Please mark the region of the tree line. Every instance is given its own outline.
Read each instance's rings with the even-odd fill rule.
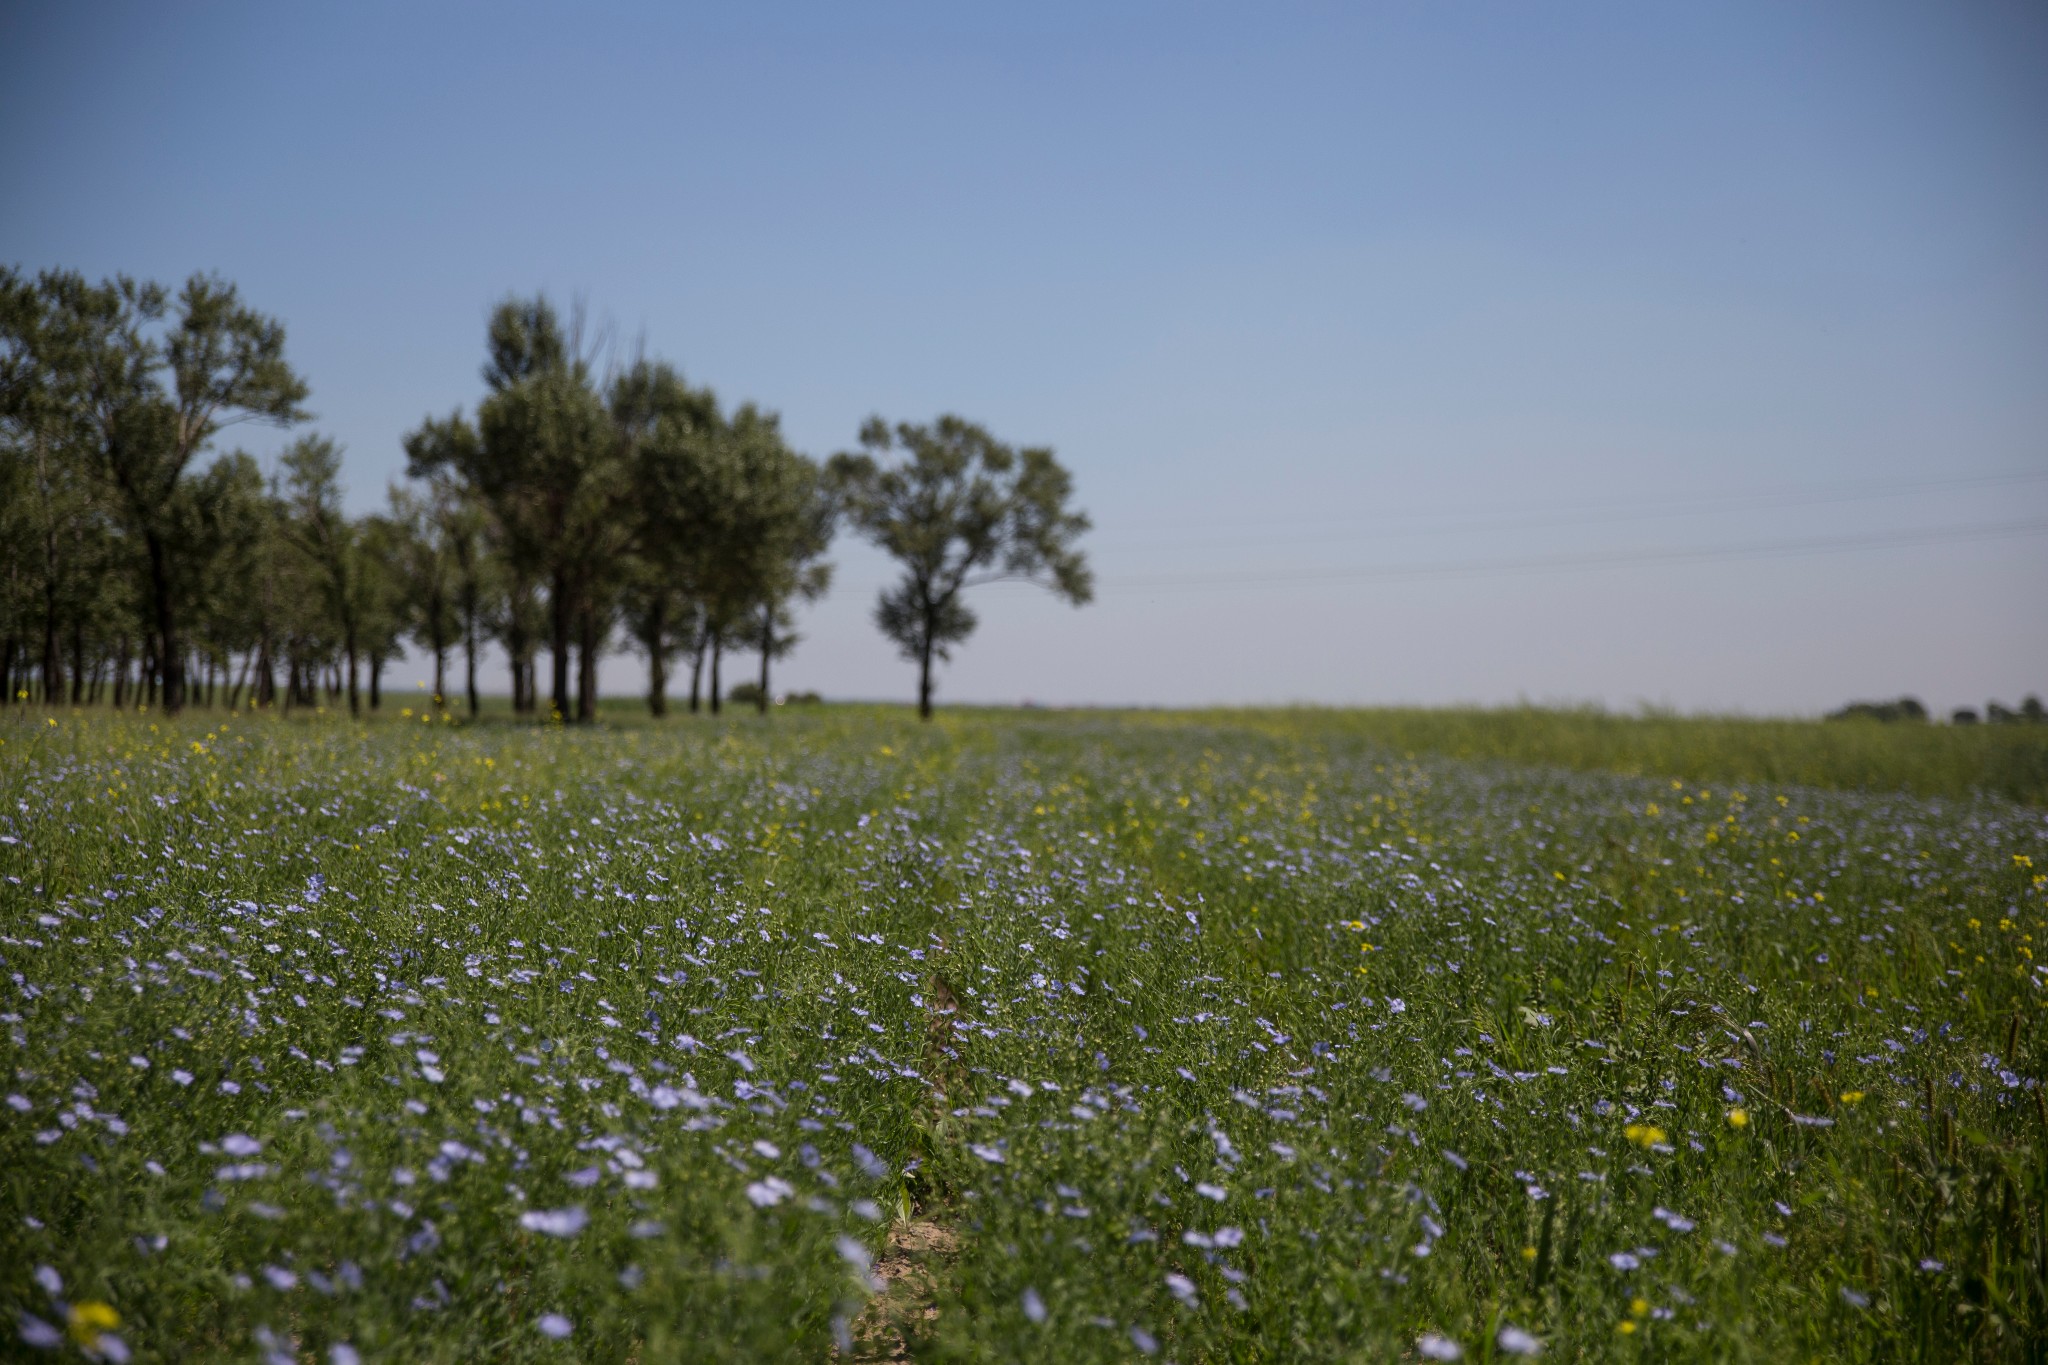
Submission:
[[[756,655],[752,699],[767,709],[773,664],[797,644],[793,609],[827,591],[832,540],[843,526],[882,547],[903,571],[875,606],[875,623],[917,669],[920,714],[931,715],[934,670],[976,627],[966,590],[1003,577],[1038,582],[1078,605],[1092,596],[1069,475],[1047,448],[1014,449],[957,415],[922,424],[868,421],[854,450],[818,462],[790,448],[776,414],[749,402],[730,409],[667,362],[640,354],[618,361],[542,296],[504,300],[486,326],[483,398],[472,409],[429,417],[404,437],[407,478],[368,516],[345,511],[341,447],[318,433],[293,439],[267,470],[243,450],[216,451],[221,434],[247,423],[289,428],[308,422],[308,385],[286,359],[284,329],[219,278],[196,274],[175,292],[159,284],[0,267],[0,696],[8,703],[182,707],[381,706],[385,670],[411,647],[431,662],[435,705],[451,705],[450,667],[461,667],[460,703],[479,711],[479,655],[493,642],[504,650],[514,712],[584,722],[596,716],[598,660],[623,645],[646,658],[648,708],[661,716],[678,664],[689,668],[689,710],[720,710],[725,656]]]
[[[1826,715],[1827,720],[1866,720],[1887,723],[1929,723],[1930,711],[1920,700],[1909,695],[1890,701],[1856,701]],[[1983,719],[1992,724],[2048,724],[2048,711],[2038,696],[2028,695],[2015,710],[1995,700],[1987,703]],[[1950,714],[1950,724],[1973,725],[1981,718],[1974,707],[1956,707]]]

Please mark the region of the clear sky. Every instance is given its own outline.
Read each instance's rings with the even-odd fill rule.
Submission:
[[[941,678],[941,701],[1260,702],[1579,701],[1794,713],[1911,690],[1940,708],[2048,690],[2048,9],[2037,3],[1491,4],[1199,5],[20,5],[0,10],[0,261],[168,279],[217,270],[285,324],[322,430],[344,442],[357,507],[380,502],[409,426],[479,398],[484,316],[509,291],[549,290],[719,390],[779,410],[796,445],[818,456],[851,445],[861,418],[963,412],[1015,442],[1055,446],[1093,517],[1099,600],[1078,612],[1024,588],[985,590],[980,631]],[[909,696],[915,681],[867,619],[886,564],[842,540],[838,584],[777,682],[837,696]],[[608,687],[638,685],[630,656],[607,664]]]

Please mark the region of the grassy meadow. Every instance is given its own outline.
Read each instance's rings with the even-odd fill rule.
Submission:
[[[572,728],[407,717],[97,716],[15,710],[0,721],[0,1356],[148,1361],[1499,1360],[2042,1360],[2048,1335],[2048,960],[2048,747],[2033,730],[1609,718],[1537,712],[941,713],[836,707]]]

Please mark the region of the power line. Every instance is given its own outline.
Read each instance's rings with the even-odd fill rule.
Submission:
[[[2048,533],[2048,520],[2026,520],[1931,528],[1908,529],[1843,536],[1735,543],[1723,545],[1439,562],[1423,564],[1269,571],[1261,573],[1158,576],[1109,579],[1099,584],[1104,590],[1165,590],[1243,587],[1297,583],[1357,581],[1412,581],[1664,564],[1753,559],[1898,548]]]
[[[1532,514],[1527,507],[1475,513],[1469,507],[1454,511],[1391,513],[1353,517],[1253,521],[1232,524],[1232,529],[1261,526],[1288,527],[1284,541],[1342,538],[1355,531],[1375,528],[1379,537],[1453,534],[1463,530],[1492,532],[1825,505],[1947,491],[1988,490],[2048,480],[2048,469],[1821,487],[1803,486],[1638,500],[1604,500],[1559,504]],[[1242,537],[1201,543],[1207,547],[1274,543],[1274,536]],[[1305,537],[1303,531],[1318,527],[1345,528]],[[1150,528],[1141,525],[1134,530],[1168,530],[1172,523],[1154,523]],[[1171,543],[1132,548],[1175,548]]]

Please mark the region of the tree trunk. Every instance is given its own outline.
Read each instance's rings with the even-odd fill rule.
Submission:
[[[693,714],[699,713],[701,708],[701,682],[705,653],[705,648],[701,643],[692,655],[691,681],[689,699],[689,711]]]
[[[475,613],[473,609],[469,612],[465,630],[466,691],[470,718],[475,719],[479,710],[476,670],[477,642],[475,624]]]
[[[667,666],[664,651],[665,619],[665,601],[658,595],[651,608],[643,641],[648,653],[649,663],[649,683],[648,704],[651,715],[658,718],[666,715]]]
[[[524,714],[528,697],[525,666],[528,659],[528,648],[524,630],[520,624],[517,607],[520,599],[516,585],[510,599],[511,609],[506,632],[506,646],[511,668],[513,684],[513,704],[515,714]]]
[[[757,700],[757,710],[765,716],[769,708],[770,668],[774,639],[774,613],[772,604],[762,608],[764,613],[759,684],[760,695]]]
[[[587,603],[578,611],[579,639],[577,681],[576,718],[579,723],[590,723],[596,718],[598,681],[597,669],[600,646],[597,613]]]
[[[570,714],[569,678],[570,666],[571,613],[565,575],[557,573],[551,596],[552,706],[557,719],[567,720]]]
[[[71,653],[72,657],[71,700],[74,706],[83,704],[86,679],[85,654],[83,624],[81,620],[74,618],[72,625]]]
[[[13,685],[13,670],[14,656],[17,648],[16,639],[9,635],[0,640],[0,706],[12,705],[15,701]]]
[[[42,673],[42,699],[46,705],[57,705],[63,701],[63,683],[60,638],[55,602],[55,586],[53,581],[47,588],[44,618]]]
[[[929,631],[928,629],[920,652],[919,715],[922,720],[928,721],[932,718],[931,683],[932,648]]]
[[[57,594],[61,578],[57,550],[58,538],[54,525],[44,537],[43,650],[42,666],[43,680],[43,702],[54,707],[63,701],[61,630],[58,619]]]
[[[385,665],[385,657],[380,654],[372,654],[369,661],[370,669],[369,704],[372,712],[379,710],[381,705],[381,675]],[[438,705],[440,699],[437,688],[435,701]]]
[[[149,566],[156,632],[155,652],[155,672],[158,677],[152,679],[151,696],[153,704],[157,699],[157,678],[161,681],[161,705],[166,714],[175,714],[183,708],[185,697],[184,660],[176,626],[174,600],[169,576],[168,551],[160,536],[152,533],[145,536]]]
[[[721,714],[722,701],[721,697],[720,668],[722,652],[722,640],[719,634],[715,632],[711,635],[709,644],[711,665],[710,670],[709,707],[711,714],[715,716]]]
[[[356,642],[352,632],[345,641],[346,669],[346,686],[349,710],[352,717],[360,717],[360,702],[358,690],[358,656]]]
[[[256,656],[255,650],[245,652],[242,670],[231,688],[228,699],[228,709],[232,712],[238,708],[245,687],[248,683],[253,670]]]

